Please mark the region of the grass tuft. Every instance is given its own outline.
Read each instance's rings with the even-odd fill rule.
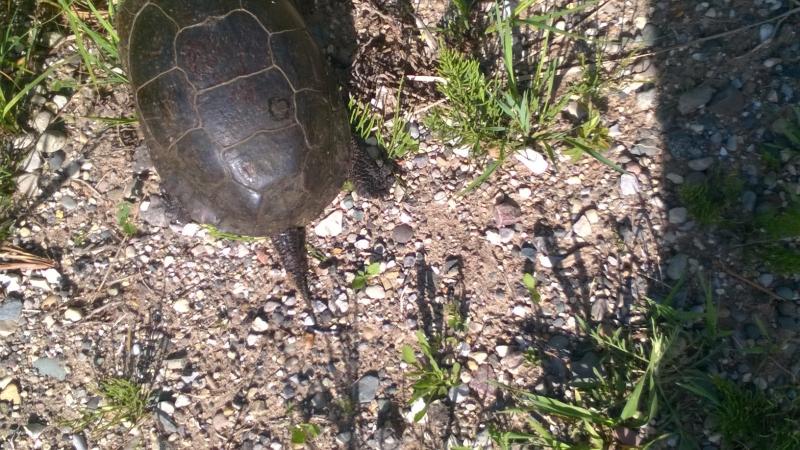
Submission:
[[[103,401],[98,407],[93,409],[87,408],[82,411],[79,418],[64,423],[77,433],[89,429],[96,433],[100,433],[121,425],[132,430],[145,416],[151,408],[155,398],[154,392],[131,380],[123,378],[110,378],[100,383],[98,394]]]

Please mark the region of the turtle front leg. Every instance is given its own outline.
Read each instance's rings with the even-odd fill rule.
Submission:
[[[353,148],[352,152],[353,156],[349,177],[348,177],[354,184],[359,195],[369,197],[381,197],[387,194],[391,185],[391,173],[387,168],[379,166],[378,164],[354,139],[351,144]]]

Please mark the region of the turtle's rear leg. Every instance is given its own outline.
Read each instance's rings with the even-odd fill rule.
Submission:
[[[306,237],[305,228],[299,227],[295,227],[284,231],[270,237],[275,248],[281,259],[282,264],[284,268],[294,284],[298,292],[303,298],[306,303],[309,310],[309,314],[314,318],[316,326],[310,327],[315,331],[325,332],[330,331],[334,331],[327,328],[328,324],[322,324],[318,323],[313,304],[313,298],[310,290],[308,286],[308,261],[306,247]]]
[[[387,194],[392,183],[391,172],[387,167],[379,165],[355,140],[352,141],[353,153],[353,160],[351,166],[350,173],[348,178],[353,182],[359,195],[369,197],[381,197]]]

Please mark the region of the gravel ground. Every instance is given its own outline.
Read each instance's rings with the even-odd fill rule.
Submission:
[[[309,229],[309,243],[331,259],[315,266],[314,290],[330,300],[330,314],[352,327],[338,335],[305,334],[304,302],[296,298],[269,244],[218,239],[197,224],[175,222],[160,195],[158,180],[135,126],[110,126],[90,118],[130,116],[133,102],[125,88],[101,94],[85,87],[68,94],[41,89],[34,98],[30,132],[12,142],[31,151],[19,183],[33,205],[13,233],[12,244],[56,262],[51,269],[0,271],[0,415],[0,438],[8,448],[289,448],[290,426],[304,421],[322,425],[316,448],[442,448],[441,437],[486,439],[486,423],[498,400],[485,381],[495,380],[555,395],[596,361],[576,323],[576,317],[618,328],[643,321],[638,305],[647,297],[658,298],[685,272],[701,273],[711,282],[724,326],[732,330],[730,355],[715,369],[763,389],[797,382],[800,275],[784,276],[742,262],[727,251],[737,239],[696,225],[676,197],[683,180],[705,177],[716,163],[740,171],[747,178],[741,206],[743,214],[800,194],[798,155],[785,154],[780,170],[765,173],[756,162],[758,145],[771,137],[770,127],[800,95],[800,50],[797,14],[722,38],[687,44],[692,40],[755,23],[789,10],[788,1],[635,2],[612,0],[581,24],[583,33],[621,37],[662,50],[625,66],[609,91],[604,116],[615,142],[607,155],[630,173],[622,176],[592,159],[543,163],[534,156],[509,160],[495,176],[469,195],[458,194],[484,167],[459,149],[437,143],[420,127],[420,152],[399,162],[399,180],[386,198],[371,200],[344,192]],[[391,98],[402,74],[433,75],[432,59],[410,12],[385,1],[319,6],[337,18],[320,32],[337,64],[351,89],[365,98]],[[465,310],[470,322],[457,356],[465,365],[459,397],[436,403],[422,425],[409,422],[410,369],[399,357],[403,344],[416,345],[415,331],[442,328],[444,305],[453,301]],[[134,433],[70,434],[59,423],[96,402],[97,380],[124,367],[128,359],[161,390],[159,410]],[[781,351],[759,367],[736,348],[780,341]],[[442,1],[408,4],[419,20],[434,26],[445,10]],[[363,291],[353,291],[349,284],[365,262],[380,262],[380,271]],[[419,108],[435,100],[430,84],[407,84],[412,106]],[[139,231],[131,238],[116,223],[119,203],[132,202],[131,219]],[[543,301],[534,306],[521,280],[533,268]],[[522,363],[528,348],[547,356],[539,368]],[[700,309],[703,299],[690,293],[678,298],[684,307]],[[71,77],[77,67],[67,64],[55,74]],[[609,47],[609,61],[620,52]]]

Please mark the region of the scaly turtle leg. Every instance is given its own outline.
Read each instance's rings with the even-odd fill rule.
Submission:
[[[313,299],[308,284],[308,261],[306,247],[306,239],[305,228],[298,227],[289,229],[275,235],[271,236],[272,243],[280,257],[284,268],[294,284],[298,292],[303,298],[306,303],[309,310],[309,314],[314,318],[315,325],[310,327],[312,331],[319,332],[335,332],[336,330],[329,329],[326,324],[319,324],[313,306]]]
[[[352,143],[352,148],[353,160],[348,178],[353,182],[359,195],[367,197],[381,197],[387,194],[391,185],[391,173],[388,168],[379,166],[378,164],[354,139]]]

